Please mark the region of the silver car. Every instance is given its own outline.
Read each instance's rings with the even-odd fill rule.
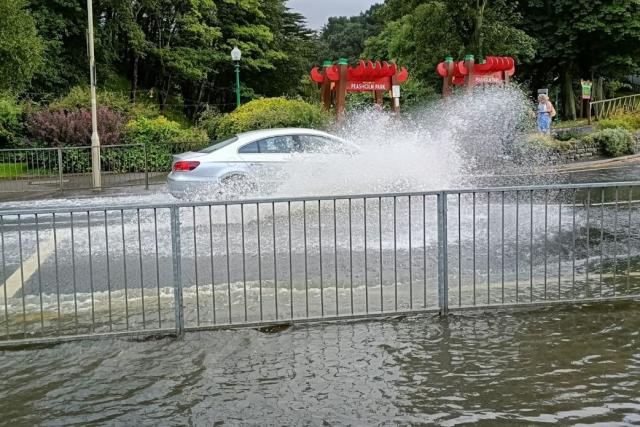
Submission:
[[[336,136],[320,131],[309,129],[286,128],[255,131],[239,134],[219,142],[198,152],[188,152],[174,156],[172,171],[168,177],[168,189],[174,197],[182,198],[203,191],[220,191],[233,196],[258,190],[262,193],[277,188],[278,184],[284,182],[287,178],[285,165],[290,162],[303,161],[315,156],[339,153],[344,154],[355,154],[359,152],[358,146]]]

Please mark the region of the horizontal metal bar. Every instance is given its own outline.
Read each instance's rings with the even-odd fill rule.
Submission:
[[[440,308],[432,308],[395,311],[352,315],[348,314],[337,316],[313,317],[277,320],[271,321],[208,325],[185,328],[185,332],[192,332],[264,328],[287,325],[291,326],[313,324],[320,324],[340,322],[354,322],[366,320],[381,320],[432,314],[439,314]],[[594,298],[579,300],[549,300],[537,302],[513,303],[482,305],[449,306],[448,314],[454,314],[458,312],[480,312],[491,309],[512,309],[548,306],[575,306],[593,303],[603,303],[619,301],[633,301],[640,300],[640,295],[635,296],[623,296]]]
[[[67,213],[121,210],[150,209],[187,208],[213,206],[232,206],[296,202],[329,201],[338,200],[382,198],[436,196],[441,193],[448,195],[475,193],[482,193],[527,191],[595,189],[622,187],[635,187],[640,186],[640,181],[630,181],[626,182],[593,183],[577,184],[567,184],[532,186],[496,187],[454,189],[439,191],[360,194],[328,196],[316,196],[252,199],[233,201],[181,202],[158,204],[130,204],[76,207],[65,208],[55,207],[43,207],[29,210],[23,209],[16,209],[0,210],[0,215],[24,215],[62,213]]]
[[[64,150],[90,150],[93,148],[90,146],[65,146],[61,147],[50,147],[28,148],[0,149],[0,153],[8,153],[31,152],[51,151]],[[105,145],[101,145],[100,149],[119,148],[142,147],[146,144],[137,143],[139,144],[123,144]]]
[[[579,299],[568,299],[550,300],[536,301],[534,302],[528,301],[520,303],[513,303],[478,305],[467,305],[452,307],[451,306],[450,311],[481,311],[501,309],[531,308],[536,307],[561,306],[577,306],[586,304],[603,303],[621,301],[640,301],[640,295],[624,295],[622,296],[616,296]]]
[[[134,338],[141,339],[159,336],[165,337],[176,336],[176,329],[150,329],[138,331],[109,332],[105,333],[86,334],[41,338],[32,338],[16,340],[0,341],[0,350],[20,349],[33,346],[49,346],[72,342],[88,340],[94,340],[114,338]]]

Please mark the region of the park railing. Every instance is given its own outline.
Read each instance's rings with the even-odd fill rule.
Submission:
[[[615,98],[589,102],[588,117],[589,124],[591,124],[592,120],[600,120],[609,118],[613,115],[622,112],[632,112],[640,110],[640,94],[636,94]]]
[[[640,182],[630,183],[503,188],[435,192],[383,194],[185,204],[109,206],[0,211],[0,347],[118,335],[179,335],[186,331],[236,327],[247,327],[435,312],[445,314],[450,310],[593,301],[640,297]]]
[[[81,190],[93,188],[92,175],[91,146],[77,147],[38,148],[4,149],[0,150],[0,193],[13,193],[38,192],[42,193],[61,192],[68,190]],[[171,168],[172,156],[191,149],[200,149],[203,145],[182,143],[158,145],[130,144],[102,146],[100,150],[101,162],[102,188],[111,188],[131,186],[146,186],[165,183],[164,178]]]

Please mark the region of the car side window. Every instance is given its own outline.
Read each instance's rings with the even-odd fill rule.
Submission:
[[[238,152],[242,154],[253,153],[259,153],[259,147],[258,142],[254,142],[249,144],[248,144],[241,147]]]
[[[294,140],[292,136],[277,136],[275,137],[267,138],[262,140],[258,142],[259,146],[259,152],[268,154],[269,153],[291,153],[293,149],[294,144]]]
[[[326,153],[331,151],[340,143],[338,142],[325,137],[313,135],[300,135],[296,144],[295,149],[296,152],[307,153]]]

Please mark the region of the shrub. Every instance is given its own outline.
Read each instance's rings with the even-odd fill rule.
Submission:
[[[640,113],[636,112],[634,113],[619,113],[612,116],[608,119],[603,119],[598,122],[598,128],[603,129],[622,128],[630,131],[634,131],[640,128]]]
[[[23,111],[22,106],[17,103],[11,96],[0,94],[0,147],[5,147],[14,144],[19,135],[22,131],[23,127]]]
[[[614,129],[604,129],[584,137],[582,140],[585,143],[595,143],[599,145],[601,151],[606,155],[611,157],[615,157],[634,153],[634,143],[632,134],[628,130],[620,128],[616,128]]]
[[[144,144],[146,147],[148,167],[150,171],[164,171],[168,169],[171,163],[173,154],[201,148],[209,144],[209,139],[205,130],[197,128],[184,128],[179,124],[161,116],[155,119],[141,118],[129,122],[125,129],[124,142],[130,144]],[[109,169],[117,172],[131,170],[144,170],[144,149],[140,147],[134,147],[124,151],[116,150],[109,160]]]
[[[535,148],[550,149],[561,151],[567,151],[575,147],[575,140],[572,139],[568,140],[562,140],[556,139],[548,135],[538,133],[530,135],[527,139],[527,143]]]
[[[210,141],[206,133],[203,129],[195,128],[183,128],[179,123],[169,120],[163,116],[152,119],[143,117],[129,122],[126,127],[125,132],[125,140],[127,143],[144,144],[148,145],[166,143],[204,146]]]
[[[159,110],[155,105],[141,102],[135,104],[131,103],[129,97],[120,92],[106,92],[100,91],[97,95],[98,106],[111,109],[128,118],[135,118],[143,116],[151,117],[155,117],[159,115]],[[49,105],[49,109],[53,111],[74,112],[80,110],[89,110],[91,106],[90,88],[82,86],[77,86],[72,88],[67,95],[53,102]]]
[[[210,139],[216,139],[216,130],[219,123],[223,116],[217,109],[213,108],[207,107],[200,115],[197,121],[197,127],[206,131]]]
[[[221,119],[216,127],[216,137],[222,137],[253,130],[286,127],[325,128],[330,123],[329,115],[322,111],[321,107],[301,100],[291,100],[284,98],[266,98],[249,102]]]
[[[66,147],[73,146],[91,146],[92,125],[91,112],[84,109],[71,112],[59,111],[53,111],[48,109],[31,114],[26,121],[29,135],[37,141],[41,142],[46,146],[53,147],[62,146]],[[102,145],[112,145],[120,143],[125,121],[121,114],[106,107],[97,109],[98,129]]]

